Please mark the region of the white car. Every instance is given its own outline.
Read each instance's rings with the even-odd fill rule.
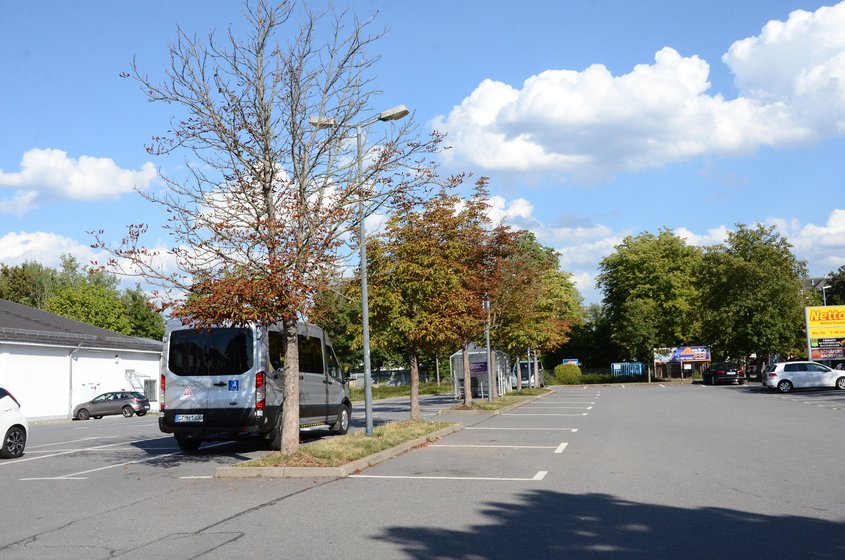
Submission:
[[[779,363],[769,366],[763,374],[762,384],[767,387],[778,390],[783,393],[790,393],[793,389],[810,388],[836,388],[845,390],[845,371],[832,369],[822,364],[809,361],[802,361],[798,362],[791,362]]]
[[[7,458],[15,458],[19,457],[23,454],[26,442],[28,430],[28,424],[27,420],[20,411],[20,407],[18,401],[4,388],[0,386],[0,434],[3,434],[2,444],[0,447],[0,457]]]

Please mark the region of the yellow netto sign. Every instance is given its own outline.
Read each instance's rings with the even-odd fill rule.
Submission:
[[[822,307],[806,307],[806,321],[809,355],[811,360],[845,359],[845,306],[826,306]]]

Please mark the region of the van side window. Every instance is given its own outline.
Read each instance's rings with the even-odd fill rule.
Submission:
[[[274,371],[277,370],[282,369],[284,365],[284,359],[286,351],[286,346],[284,342],[284,336],[281,332],[273,331],[269,331],[269,338],[268,342],[269,356],[270,363]]]
[[[341,369],[337,361],[337,359],[332,348],[326,345],[325,350],[328,366],[328,370],[329,376],[338,381],[341,377]]]
[[[322,341],[316,337],[299,335],[299,368],[300,372],[323,374],[325,373],[322,351]]]

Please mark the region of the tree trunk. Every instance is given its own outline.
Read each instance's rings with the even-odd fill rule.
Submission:
[[[297,320],[284,320],[283,325],[286,343],[286,350],[284,368],[284,396],[282,412],[282,433],[281,454],[288,454],[296,452],[299,447],[299,407],[300,403],[299,384],[298,331],[297,333]]]
[[[468,348],[468,343],[464,342],[462,346],[463,369],[464,389],[464,406],[471,409],[472,403],[471,375]]]
[[[439,355],[435,354],[435,361],[436,379],[438,387],[441,385],[441,381],[439,363]]]
[[[521,372],[522,372],[520,360],[520,357],[517,353],[516,360],[516,375],[517,391],[521,391],[523,387],[522,384],[522,377]]]
[[[413,421],[420,421],[421,419],[419,400],[419,374],[418,359],[416,350],[413,349],[409,350],[410,380],[411,391],[410,394],[410,419]]]
[[[534,353],[534,363],[533,361],[534,369],[534,388],[540,388],[539,369],[539,362],[536,350]]]

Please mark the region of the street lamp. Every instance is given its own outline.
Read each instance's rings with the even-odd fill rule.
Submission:
[[[822,287],[823,297],[823,305],[826,306],[826,290],[832,287],[830,285],[826,285]]]
[[[368,299],[368,284],[365,217],[364,203],[363,198],[359,201],[359,235],[361,282],[363,342],[364,384],[366,435],[370,437],[373,433],[371,368]],[[379,121],[386,122],[400,119],[408,115],[409,111],[405,105],[400,105],[379,113],[377,116],[347,127],[356,129],[357,149],[357,176],[356,181],[360,189],[363,181],[363,139],[362,128]],[[309,120],[311,125],[317,128],[333,128],[340,125],[333,119],[311,116]]]

